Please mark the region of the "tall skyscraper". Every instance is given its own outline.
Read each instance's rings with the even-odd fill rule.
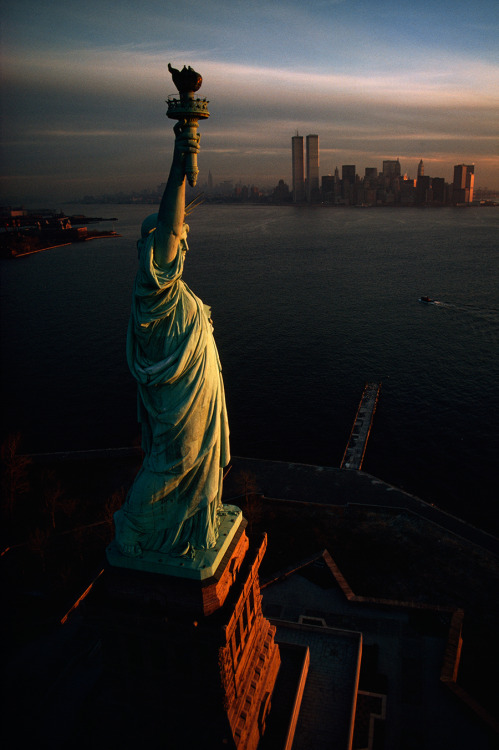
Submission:
[[[474,165],[466,165],[463,164],[454,166],[453,193],[453,203],[470,203],[473,201],[474,185]]]
[[[393,178],[396,177],[400,177],[401,172],[400,162],[398,158],[397,160],[383,160],[383,176]]]
[[[342,182],[348,181],[351,185],[355,184],[356,176],[356,165],[342,165]]]
[[[446,200],[446,184],[444,178],[438,177],[440,178],[432,178],[432,192],[433,202],[443,204]]]
[[[303,137],[298,135],[292,137],[292,180],[293,202],[299,202],[305,199],[304,165]]]
[[[422,158],[418,164],[417,175],[418,178],[424,176],[424,166]]]
[[[474,165],[468,165],[466,168],[467,171],[466,176],[466,180],[467,202],[473,202],[474,192]]]
[[[336,196],[336,181],[334,175],[323,175],[321,179],[321,196],[324,203],[334,204]]]
[[[430,204],[432,201],[432,193],[431,188],[432,182],[430,177],[423,174],[418,176],[416,183],[416,202],[421,205]]]
[[[354,192],[356,180],[356,165],[342,165],[342,171],[341,190],[342,198],[349,204],[354,203]]]
[[[312,202],[320,200],[319,181],[319,136],[315,134],[311,134],[306,136],[306,192],[308,201]]]

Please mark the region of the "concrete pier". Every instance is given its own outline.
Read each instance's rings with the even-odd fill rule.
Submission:
[[[357,470],[361,469],[368,440],[374,415],[378,401],[381,387],[381,383],[367,383],[362,396],[343,457],[339,468]]]

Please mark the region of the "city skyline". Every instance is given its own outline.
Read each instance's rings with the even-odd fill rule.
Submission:
[[[433,206],[474,204],[499,205],[497,200],[498,192],[486,187],[475,187],[475,165],[455,164],[450,180],[443,176],[426,174],[423,159],[419,160],[416,177],[403,170],[399,160],[383,160],[381,169],[375,166],[365,168],[364,174],[359,174],[355,165],[342,165],[334,169],[334,175],[320,173],[313,192],[309,192],[309,180],[306,176],[304,137],[296,134],[291,140],[291,165],[292,178],[289,184],[282,178],[275,184],[266,186],[242,179],[217,181],[210,171],[206,180],[201,180],[194,189],[187,186],[187,200],[197,199],[201,195],[206,202],[256,202],[280,204],[293,203],[322,203],[328,205],[402,205],[407,206],[424,204]],[[102,203],[139,203],[152,204],[161,202],[166,182],[140,190],[122,191],[118,193],[88,194],[70,202],[87,204]],[[319,170],[319,150],[317,147],[313,157],[315,171]],[[318,135],[306,136],[314,138],[318,147]]]
[[[317,134],[306,135],[306,150],[304,163],[303,137],[297,133],[291,138],[292,166],[292,187],[289,197],[295,203],[324,203],[338,205],[384,205],[388,204],[419,205],[473,204],[474,195],[475,165],[458,164],[454,166],[452,182],[447,182],[443,176],[425,174],[424,162],[421,158],[417,167],[417,178],[412,177],[408,172],[402,172],[400,160],[384,160],[381,173],[376,167],[366,167],[363,176],[357,172],[356,165],[341,165],[341,179],[337,164],[333,175],[329,174],[320,176],[320,159],[319,138]]]
[[[384,160],[399,158],[414,177],[421,157],[428,174],[441,175],[451,182],[455,164],[480,164],[477,186],[499,190],[499,156],[497,148],[499,125],[497,34],[499,26],[499,7],[491,0],[480,0],[472,6],[462,0],[371,3],[366,0],[313,0],[304,7],[296,0],[241,2],[189,0],[182,4],[145,0],[140,9],[128,2],[90,0],[84,7],[75,0],[55,0],[45,7],[31,0],[22,0],[3,9],[3,175],[2,199],[74,200],[80,195],[146,188],[164,181],[173,143],[171,124],[165,117],[167,96],[175,91],[166,64],[194,66],[204,77],[201,95],[210,100],[211,119],[201,124],[201,178],[210,171],[220,179],[243,180],[266,186],[292,180],[289,152],[290,133],[320,133],[320,174],[332,174],[336,166],[356,163],[359,174]]]

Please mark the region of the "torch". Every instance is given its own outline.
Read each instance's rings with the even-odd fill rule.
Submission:
[[[171,119],[186,121],[184,132],[188,132],[191,138],[195,138],[197,134],[198,120],[209,118],[208,103],[206,99],[195,98],[195,94],[202,85],[202,76],[190,67],[184,66],[181,72],[168,64],[168,68],[172,76],[173,81],[179,93],[179,99],[169,95],[167,102],[168,107],[167,116]],[[197,165],[197,154],[187,154],[186,173],[188,182],[191,187],[195,187],[199,171]]]

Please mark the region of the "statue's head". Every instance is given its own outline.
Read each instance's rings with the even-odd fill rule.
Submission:
[[[156,229],[158,220],[158,213],[153,213],[146,218],[143,222],[141,228],[141,237],[146,238],[150,233]],[[180,239],[185,241],[187,237],[189,230],[189,225],[186,223],[184,223]]]
[[[185,223],[184,222],[182,233],[180,239],[180,243],[182,252],[184,253],[184,257],[187,250],[188,250],[187,237],[189,230],[189,225]]]
[[[140,254],[140,249],[144,244],[143,240],[144,240],[156,229],[158,221],[158,213],[153,213],[144,220],[141,227],[141,240],[138,241],[137,245],[139,248],[139,256]],[[180,236],[180,243],[181,249],[184,255],[188,249],[187,238],[189,230],[189,224],[183,223],[182,232]]]
[[[158,213],[153,213],[146,218],[143,222],[141,228],[141,237],[145,238],[156,228],[157,224],[158,217]]]

